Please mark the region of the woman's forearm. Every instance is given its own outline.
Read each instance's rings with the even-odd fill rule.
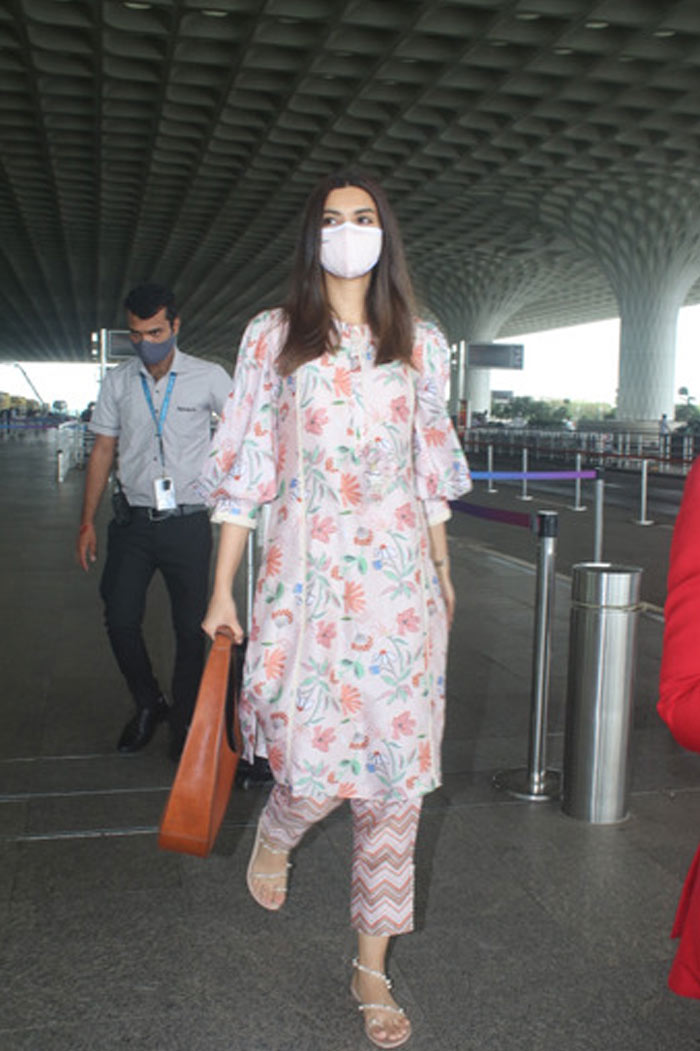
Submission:
[[[449,563],[449,556],[447,534],[445,522],[441,522],[434,525],[429,526],[430,554],[432,561],[438,566]]]
[[[230,596],[235,576],[242,559],[251,529],[228,522],[223,522],[221,527],[216,565],[215,570],[213,591],[214,595],[226,595]]]

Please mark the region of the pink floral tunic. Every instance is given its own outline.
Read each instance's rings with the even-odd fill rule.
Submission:
[[[448,501],[471,488],[468,468],[445,408],[444,391],[450,355],[442,334],[432,325],[416,322],[414,368],[398,362],[376,367],[370,327],[341,324],[340,346],[282,379],[274,367],[285,334],[284,314],[278,310],[264,312],[250,322],[242,341],[232,387],[202,480],[209,503],[217,509],[213,519],[254,526],[260,504],[270,505],[246,661],[240,715],[247,757],[266,751],[276,779],[299,795],[400,799],[426,793],[439,785],[447,636],[445,606],[429,553],[427,525],[449,518]]]

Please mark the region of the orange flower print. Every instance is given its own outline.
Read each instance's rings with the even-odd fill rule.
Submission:
[[[356,788],[351,782],[340,782],[337,787],[337,795],[341,798],[353,798],[356,794]]]
[[[419,741],[418,747],[419,767],[420,773],[427,773],[430,769],[432,760],[431,755],[431,749],[430,742],[426,740]]]
[[[274,544],[268,549],[266,564],[266,574],[269,576],[276,576],[280,571],[282,563],[282,553],[281,549],[278,545]]]
[[[406,788],[410,791],[412,790],[417,780],[416,776],[412,776],[407,779],[406,784]]]
[[[336,398],[351,396],[351,376],[349,371],[340,365],[335,369],[333,383]]]
[[[391,418],[393,423],[405,422],[408,420],[410,411],[405,395],[393,399],[390,404]]]
[[[373,637],[362,634],[357,634],[351,645],[351,649],[358,651],[365,652],[371,648],[373,644]]]
[[[395,514],[397,526],[398,529],[407,528],[413,529],[416,523],[416,516],[410,503],[406,503],[396,509]]]
[[[352,581],[346,581],[344,591],[344,608],[346,613],[359,613],[364,610],[366,603],[364,590],[360,584]]]
[[[427,443],[430,446],[442,446],[445,444],[447,436],[446,432],[443,428],[435,427],[427,427],[424,432]]]
[[[341,701],[342,713],[346,718],[358,712],[362,706],[360,691],[355,687],[348,684],[343,684],[341,688]]]
[[[264,362],[267,351],[267,338],[263,335],[258,341],[255,348],[254,354],[255,364],[260,365]]]
[[[361,502],[361,489],[357,476],[352,474],[343,473],[341,476],[340,490],[342,499],[344,504],[355,506]]]
[[[280,647],[266,650],[264,658],[264,668],[267,681],[268,680],[281,678],[284,670],[285,662],[285,653]]]
[[[262,437],[269,432],[261,426],[260,421],[256,421],[254,428],[254,434],[258,437]]]
[[[321,435],[325,426],[329,420],[328,416],[325,410],[321,408],[316,410],[309,408],[305,412],[304,426],[305,430],[309,433],[317,435]]]
[[[402,636],[408,633],[418,631],[420,627],[420,622],[417,616],[414,608],[411,607],[397,614],[398,631]]]
[[[312,746],[318,750],[327,753],[330,746],[334,741],[336,737],[335,731],[330,727],[323,729],[319,726],[315,726],[312,741]]]
[[[231,470],[237,458],[237,450],[230,445],[226,443],[218,453],[216,457],[216,462],[218,466],[223,474],[228,474]]]
[[[393,739],[396,740],[403,736],[410,736],[416,727],[416,722],[407,709],[392,720]]]
[[[324,543],[328,543],[332,536],[338,529],[330,516],[322,518],[316,513],[311,522],[311,537]]]
[[[374,535],[371,529],[363,526],[359,526],[354,537],[354,543],[359,546],[366,546],[371,543]]]
[[[337,633],[336,625],[332,622],[322,622],[317,626],[316,633],[317,641],[320,645],[330,649]]]
[[[283,726],[286,726],[288,723],[288,717],[286,713],[277,711],[272,713],[271,718],[272,723],[278,723]]]
[[[283,765],[283,751],[280,746],[274,745],[268,749],[268,759],[271,769],[276,773],[281,772]]]

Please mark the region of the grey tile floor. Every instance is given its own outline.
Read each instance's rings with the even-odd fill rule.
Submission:
[[[102,629],[95,575],[83,576],[73,564],[72,544],[83,479],[74,471],[60,488],[54,481],[55,436],[29,436],[0,443],[0,483],[3,495],[0,560],[3,643],[0,655],[0,1051],[317,1051],[353,1051],[369,1047],[348,993],[353,939],[347,920],[350,827],[342,810],[309,835],[296,854],[288,904],[280,915],[267,915],[246,896],[244,874],[261,798],[257,792],[235,794],[213,856],[205,861],[159,852],[154,833],[173,772],[162,733],[143,754],[123,759],[113,747],[129,708]],[[595,827],[564,817],[557,803],[523,804],[493,789],[496,770],[525,764],[527,747],[534,578],[531,568],[488,551],[463,528],[451,541],[460,608],[451,648],[444,787],[426,800],[417,853],[417,931],[397,941],[390,962],[398,996],[414,1022],[413,1051],[693,1051],[700,1047],[700,1004],[673,997],[664,984],[674,948],[668,936],[683,878],[700,828],[700,759],[678,750],[653,712],[662,635],[659,618],[642,618],[635,702],[631,817],[619,826]],[[553,651],[549,754],[553,766],[562,758],[569,582],[559,578]],[[154,586],[147,628],[156,661],[166,677],[171,647],[163,590]]]

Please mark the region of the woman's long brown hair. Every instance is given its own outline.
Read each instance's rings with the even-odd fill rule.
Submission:
[[[277,360],[278,371],[286,377],[301,365],[337,348],[338,335],[327,298],[320,260],[320,239],[325,202],[331,190],[349,186],[362,188],[373,198],[383,232],[382,251],[377,265],[373,268],[365,302],[367,318],[376,343],[376,364],[383,364],[396,360],[411,362],[414,330],[414,296],[398,224],[384,192],[375,181],[360,171],[348,170],[329,175],[319,182],[308,199],[302,221],[301,233],[285,308],[288,321],[287,337]]]

